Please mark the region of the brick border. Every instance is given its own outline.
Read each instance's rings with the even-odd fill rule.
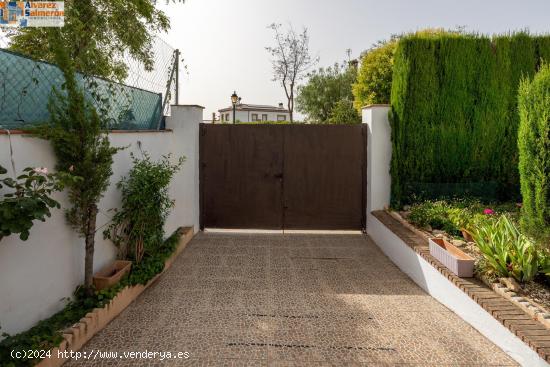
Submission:
[[[483,284],[476,283],[474,278],[461,278],[457,276],[430,255],[426,239],[420,236],[385,211],[373,211],[372,215],[405,243],[409,247],[418,254],[457,287],[470,297],[491,315],[525,343],[532,349],[537,352],[539,356],[550,363],[550,330],[534,316],[530,315],[515,303]]]
[[[145,285],[128,286],[123,289],[106,305],[102,308],[95,308],[71,327],[63,331],[63,340],[60,345],[50,350],[52,357],[43,359],[35,366],[40,367],[58,367],[62,365],[71,358],[58,358],[58,352],[75,352],[79,350],[94,336],[106,326],[134,301],[137,297],[160,277],[173,263],[178,256],[185,248],[194,236],[194,227],[184,227],[184,232],[174,253],[165,262],[165,268]]]

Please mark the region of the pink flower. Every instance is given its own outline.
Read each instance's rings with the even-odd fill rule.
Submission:
[[[48,174],[48,169],[44,167],[38,167],[34,169],[34,173],[35,172],[39,174]]]
[[[72,172],[74,171],[74,165],[72,165],[69,167],[69,171]]]
[[[495,214],[494,210],[490,209],[491,208],[487,208],[485,209],[484,209],[483,213],[486,215],[490,215]]]

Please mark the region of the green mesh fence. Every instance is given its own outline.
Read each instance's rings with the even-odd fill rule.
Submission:
[[[56,65],[31,59],[4,49],[0,49],[0,129],[20,129],[48,122],[49,118],[48,105],[53,87],[61,92],[64,79],[61,71]],[[173,88],[170,84],[171,80],[159,82],[157,87],[151,87],[156,91],[151,91],[98,78],[77,74],[77,78],[85,92],[88,99],[98,108],[106,109],[110,129],[135,130],[146,130],[157,129],[162,126],[164,114],[168,112],[166,108],[166,100],[170,100]],[[163,93],[159,89],[165,91],[167,98],[163,98]],[[160,88],[161,83],[164,82],[164,88]],[[135,71],[131,76],[139,74]],[[90,90],[94,90],[93,96]]]

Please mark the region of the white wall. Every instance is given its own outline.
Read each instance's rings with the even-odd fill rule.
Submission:
[[[390,173],[390,166],[392,150],[391,141],[391,129],[388,116],[389,112],[389,106],[385,105],[377,105],[364,108],[362,112],[363,122],[368,125],[367,148],[367,157],[368,161],[367,170],[367,220],[373,210],[382,210],[389,205],[390,199],[391,180]]]
[[[2,332],[14,333],[28,329],[38,321],[48,317],[64,306],[63,298],[70,297],[77,285],[83,282],[84,254],[84,243],[66,223],[63,210],[52,210],[52,217],[43,222],[35,222],[27,241],[22,241],[15,235],[0,240],[0,326]],[[115,156],[111,184],[100,203],[100,213],[97,220],[98,228],[108,223],[111,214],[107,210],[120,206],[120,195],[114,184],[131,169],[130,153],[140,156],[138,145],[155,159],[171,152],[173,161],[183,154],[187,158],[181,170],[175,177],[170,187],[170,196],[176,200],[175,207],[168,219],[165,228],[167,235],[181,225],[194,225],[197,231],[199,224],[199,193],[198,152],[199,124],[202,120],[202,106],[172,106],[172,116],[167,119],[167,127],[172,132],[127,132],[109,134],[113,146],[129,146]],[[17,175],[23,168],[43,166],[52,170],[55,166],[55,158],[48,142],[25,135],[11,135],[11,145]],[[94,266],[96,271],[116,258],[116,249],[109,240],[104,240],[101,228],[96,235]],[[10,156],[10,139],[8,135],[0,135],[0,164],[8,169],[8,174],[13,174]],[[56,193],[55,198],[59,200],[64,209],[69,205],[65,193]]]

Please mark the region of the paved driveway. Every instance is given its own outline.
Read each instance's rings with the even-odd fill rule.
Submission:
[[[139,365],[260,366],[393,365],[397,364],[485,366],[490,365],[516,365],[507,355],[457,316],[425,293],[391,263],[367,237],[359,235],[284,235],[199,234],[177,260],[172,268],[116,319],[86,345],[83,351],[115,351],[120,354],[115,358],[91,361],[71,361],[70,366],[93,365]],[[122,351],[189,353],[188,360],[120,359]]]

